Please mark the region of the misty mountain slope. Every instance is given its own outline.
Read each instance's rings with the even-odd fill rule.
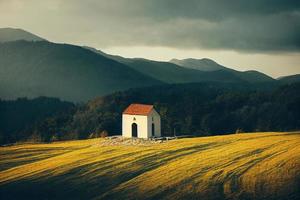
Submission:
[[[163,83],[157,80],[140,73],[125,65],[80,47],[63,44],[57,44],[46,42],[36,42],[19,41],[0,44],[0,97],[6,99],[27,96],[25,97],[47,96],[58,97],[65,100],[74,101],[85,101],[95,97],[130,88],[147,86]]]
[[[230,82],[237,82],[260,83],[264,82],[269,83],[275,83],[276,80],[260,72],[256,71],[247,71],[243,72],[237,71],[221,65],[210,59],[205,58],[203,59],[192,59],[192,58],[181,60],[173,59],[169,62],[156,61],[138,58],[126,58],[116,55],[111,55],[99,50],[89,47],[84,47],[90,50],[106,57],[127,65],[140,72],[152,77],[168,83],[179,83],[202,82],[207,81]]]
[[[278,78],[279,81],[284,84],[291,83],[300,82],[300,74],[298,74],[294,75],[286,76]]]
[[[253,70],[246,71],[242,72],[233,70],[231,72],[235,74],[237,76],[246,81],[253,83],[259,83],[263,82],[270,83],[275,83],[276,81],[276,79],[274,79],[271,77],[261,72]]]
[[[130,63],[131,58],[130,60],[130,58],[126,58],[118,55],[114,55],[108,54],[100,50],[96,49],[92,47],[87,46],[83,46],[83,48],[90,50],[96,53],[106,57],[112,59],[121,63]]]
[[[169,60],[171,61],[169,62],[174,63],[185,68],[194,69],[201,71],[207,72],[208,71],[212,72],[220,70],[229,72],[233,74],[243,80],[251,83],[268,82],[276,82],[276,80],[267,75],[257,71],[253,70],[251,70],[243,72],[232,69],[221,65],[214,61],[210,59],[205,58],[203,59],[195,59],[189,58],[187,59],[180,60],[176,59]]]
[[[184,68],[173,63],[160,61],[156,61],[139,58],[125,58],[120,56],[108,54],[96,49],[89,47],[83,47],[92,51],[121,63],[125,64],[138,71],[144,74],[152,77],[161,81],[168,83],[182,83],[203,82],[207,81],[228,82],[244,82],[242,79],[226,71],[219,71],[205,72],[193,69]]]
[[[131,59],[122,62],[140,72],[168,83],[181,83],[202,82],[206,81],[229,82],[241,82],[242,80],[238,77],[225,71],[203,72],[198,70],[190,69],[186,69],[182,67],[176,65],[172,63],[166,62],[155,61],[143,59]]]
[[[186,68],[194,69],[202,71],[214,71],[227,69],[229,69],[221,65],[210,59],[205,58],[201,59],[195,59],[189,58],[187,59],[178,60],[180,59],[174,59],[170,60],[170,62]]]
[[[21,29],[9,28],[0,28],[0,42],[7,42],[20,40],[33,41],[44,41],[46,40],[38,36]]]

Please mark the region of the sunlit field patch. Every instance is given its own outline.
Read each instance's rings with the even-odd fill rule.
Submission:
[[[300,167],[300,133],[252,133],[250,134],[237,134],[225,136],[204,137],[180,139],[146,146],[126,145],[101,145],[105,139],[97,139],[51,143],[47,144],[24,144],[0,148],[0,199],[63,199],[197,199],[299,199]]]

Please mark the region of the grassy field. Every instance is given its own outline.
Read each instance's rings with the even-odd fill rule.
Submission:
[[[111,146],[101,146],[103,139],[62,142],[47,144],[28,144],[5,147],[0,147],[0,199],[128,199],[300,199],[300,133],[256,133],[254,134],[239,134],[224,136],[204,137],[173,140],[168,142],[146,146],[127,146],[123,145]]]

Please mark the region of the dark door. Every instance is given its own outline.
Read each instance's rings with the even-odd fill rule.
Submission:
[[[138,135],[138,129],[136,128],[138,128],[136,123],[133,123],[132,126],[132,137],[137,137]]]
[[[152,135],[154,138],[155,134],[155,126],[153,122],[152,124]]]

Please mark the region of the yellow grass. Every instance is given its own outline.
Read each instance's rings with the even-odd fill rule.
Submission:
[[[101,146],[102,139],[62,142],[47,144],[26,144],[0,148],[0,199],[7,199],[91,199],[295,199],[299,198],[300,178],[300,133],[256,133],[254,134],[240,134],[225,136],[206,137],[182,139],[175,140],[160,144],[154,144],[150,146]]]

